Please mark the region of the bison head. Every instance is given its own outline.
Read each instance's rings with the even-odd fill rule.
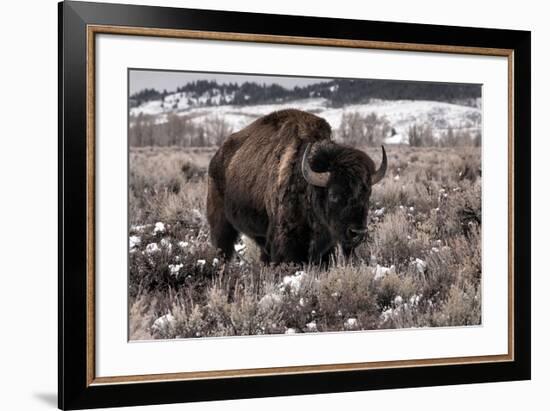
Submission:
[[[348,254],[360,243],[366,238],[369,202],[372,186],[380,181],[384,177],[387,167],[387,159],[385,150],[382,145],[382,164],[376,169],[373,160],[362,151],[331,142],[327,144],[317,142],[313,154],[310,159],[311,144],[307,145],[303,155],[301,165],[302,175],[309,184],[316,187],[313,191],[313,209],[316,215],[328,229],[332,238],[343,246],[344,251]]]

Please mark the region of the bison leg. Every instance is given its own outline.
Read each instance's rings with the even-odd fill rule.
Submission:
[[[330,262],[330,258],[334,252],[334,247],[330,239],[327,235],[318,234],[314,237],[318,240],[311,242],[309,252],[311,263],[318,264],[323,268],[327,268]]]
[[[220,249],[226,259],[230,259],[234,252],[234,245],[238,237],[238,233],[225,217],[224,202],[223,196],[215,186],[214,182],[210,179],[208,184],[207,207],[207,217],[210,227],[210,231],[211,241],[216,248]]]
[[[260,255],[260,261],[265,264],[269,264],[271,261],[270,255],[268,249],[266,245],[266,238],[262,236],[256,236],[254,239],[256,243],[260,249],[261,254]]]
[[[355,247],[348,246],[346,245],[342,245],[342,251],[345,258],[348,259],[355,256]]]
[[[214,246],[221,250],[224,256],[227,260],[231,259],[234,252],[234,245],[236,241],[238,236],[238,232],[234,229],[232,225],[223,218],[218,221],[213,225],[211,223],[211,235],[212,241]]]

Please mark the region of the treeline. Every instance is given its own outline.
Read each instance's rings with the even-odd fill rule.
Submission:
[[[279,103],[301,99],[318,97],[327,99],[331,106],[340,107],[349,104],[365,103],[372,99],[391,100],[426,100],[475,105],[481,96],[481,89],[480,85],[466,84],[435,83],[387,80],[337,79],[326,82],[322,82],[310,85],[288,89],[276,84],[267,85],[254,82],[220,84],[215,81],[202,80],[191,82],[177,88],[176,92],[186,92],[191,99],[196,99],[199,105],[217,105],[221,104],[248,105]],[[138,106],[147,101],[163,99],[169,93],[152,89],[146,89],[130,96],[130,107]],[[216,100],[207,98],[221,94],[223,98]],[[197,100],[202,96],[206,96],[200,104]]]
[[[154,116],[141,114],[132,119],[129,130],[129,143],[132,147],[155,146],[172,146],[195,147],[218,146],[234,131],[229,123],[225,121],[223,117],[214,115],[198,120],[190,116],[170,114],[166,117],[166,121],[159,123]],[[385,139],[396,134],[386,117],[371,113],[363,114],[355,112],[343,114],[339,128],[334,131],[336,140],[352,146],[371,146],[383,143]],[[408,129],[405,136],[409,145],[419,147],[434,147],[481,146],[481,133],[476,129],[469,130],[448,128],[443,132],[436,130],[428,123],[413,123]]]
[[[158,100],[164,99],[164,97],[169,94],[166,89],[161,92],[153,88],[147,88],[131,95],[130,98],[130,108],[139,106],[147,101]]]
[[[216,146],[220,145],[227,136],[233,131],[227,122],[220,117],[216,116],[209,116],[207,121],[192,121],[191,116],[179,116],[175,114],[168,115],[166,121],[161,123],[156,122],[154,116],[140,114],[131,121],[129,131],[129,143],[131,147],[154,146],[174,146],[193,147]]]
[[[237,83],[219,84],[215,81],[198,80],[177,88],[176,92],[186,92],[192,98],[198,98],[206,94],[212,96],[219,95],[226,96],[230,96],[231,103],[237,105],[253,105],[259,102],[273,102],[291,98],[292,92],[279,85],[275,84],[268,85],[251,82],[246,82],[239,85]]]
[[[480,85],[464,84],[436,83],[387,80],[345,80],[337,80],[313,86],[309,93],[315,96],[327,98],[335,107],[366,102],[372,99],[391,100],[427,100],[453,103],[457,102],[475,104],[475,100],[481,96],[481,89]]]
[[[419,147],[432,147],[436,146],[443,147],[457,147],[470,146],[481,147],[481,132],[478,130],[473,131],[453,129],[449,127],[445,132],[439,134],[439,138],[435,136],[433,129],[429,124],[419,124],[415,123],[408,128],[408,142],[410,146]]]
[[[394,136],[397,132],[390,124],[385,116],[380,116],[375,113],[362,114],[355,112],[343,113],[340,127],[335,131],[335,136],[337,140],[349,145],[356,146],[370,146],[382,144],[386,138]],[[443,131],[434,129],[430,123],[417,122],[410,125],[405,135],[406,141],[403,142],[415,147],[454,147],[481,146],[481,132],[475,128],[471,130],[465,129],[455,129],[448,127]]]

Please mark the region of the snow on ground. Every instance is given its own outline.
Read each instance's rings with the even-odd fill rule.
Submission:
[[[481,108],[435,101],[405,100],[374,100],[365,104],[348,105],[340,108],[329,107],[326,98],[313,98],[275,104],[269,104],[249,106],[219,105],[215,106],[191,107],[187,98],[180,92],[166,97],[164,105],[158,100],[145,103],[130,110],[131,116],[136,116],[141,113],[156,116],[156,123],[161,123],[165,121],[168,114],[176,114],[182,116],[188,116],[194,122],[200,123],[206,121],[210,118],[221,118],[235,131],[245,127],[257,118],[275,111],[290,108],[301,109],[320,116],[327,120],[334,130],[339,129],[343,113],[357,112],[365,115],[371,113],[386,117],[395,133],[384,141],[388,144],[394,144],[407,143],[408,127],[415,123],[432,125],[435,138],[446,132],[448,128],[459,130],[478,131],[481,127]]]

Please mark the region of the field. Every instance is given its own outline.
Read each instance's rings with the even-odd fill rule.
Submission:
[[[412,147],[405,145],[391,145],[387,148],[389,165],[385,179],[373,188],[370,206],[369,240],[358,249],[355,257],[347,261],[340,255],[335,255],[326,271],[314,266],[264,266],[259,262],[258,249],[245,237],[236,245],[237,257],[224,262],[209,243],[209,231],[205,216],[207,165],[216,148],[206,147],[132,147],[130,155],[129,214],[129,305],[130,339],[180,338],[427,327],[476,325],[481,323],[481,202],[480,149],[475,147]],[[379,148],[365,149],[379,164]]]

